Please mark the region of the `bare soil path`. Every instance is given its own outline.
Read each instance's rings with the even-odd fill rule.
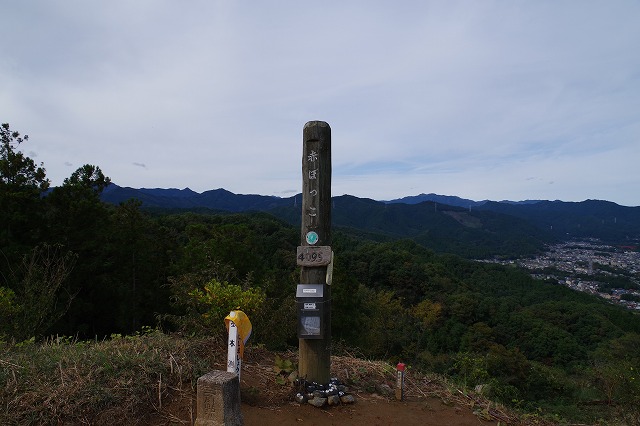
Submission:
[[[429,399],[415,398],[400,402],[374,395],[365,395],[356,395],[357,401],[354,405],[346,405],[324,409],[319,409],[306,404],[289,403],[279,407],[264,408],[243,404],[242,409],[245,425],[249,426],[256,425],[266,426],[285,425],[316,426],[389,426],[393,425],[414,426],[462,426],[497,425],[496,421],[484,421],[472,413],[471,408],[445,405],[441,400],[434,398]]]
[[[387,391],[394,386],[395,374],[390,366],[382,362],[362,360],[350,357],[332,357],[332,374],[349,385],[349,391],[356,399],[356,403],[332,407],[316,408],[306,403],[300,404],[294,401],[296,390],[290,383],[283,384],[274,370],[274,353],[255,350],[244,361],[241,376],[242,413],[245,426],[284,426],[288,425],[311,426],[386,426],[391,425],[414,426],[476,426],[525,425],[518,418],[508,414],[481,398],[467,395],[446,388],[441,382],[421,377],[407,377],[406,398],[399,402]],[[194,391],[183,390],[146,423],[151,425],[172,424],[194,424],[196,411]],[[224,369],[224,364],[216,365],[211,369]],[[295,354],[288,353],[281,356],[295,358]],[[537,425],[550,425],[546,421]],[[375,390],[384,389],[386,384],[387,392]]]

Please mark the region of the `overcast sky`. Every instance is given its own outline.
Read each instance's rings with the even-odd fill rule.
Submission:
[[[308,120],[326,120],[332,128],[332,195],[348,194],[382,200],[430,192],[479,200],[557,199],[571,201],[602,199],[630,206],[640,206],[640,1],[625,1],[450,1],[312,1],[25,0],[4,2],[0,16],[0,121],[31,137],[20,149],[45,167],[53,185],[59,185],[83,164],[98,165],[117,185],[138,188],[188,188],[200,192],[221,187],[236,193],[288,196],[301,192],[302,129]]]

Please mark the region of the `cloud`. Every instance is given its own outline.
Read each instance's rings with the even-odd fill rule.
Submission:
[[[286,190],[274,192],[274,194],[287,195],[300,193],[300,190],[293,189],[290,189]]]
[[[223,187],[235,192],[273,194],[284,188],[299,188],[302,127],[309,120],[325,120],[331,125],[335,190],[381,199],[399,198],[409,191],[442,193],[475,199],[540,198],[577,200],[598,197],[630,205],[640,205],[635,185],[640,177],[632,159],[640,158],[637,146],[640,135],[640,55],[634,54],[640,41],[640,3],[571,3],[472,1],[342,2],[275,4],[195,1],[186,6],[169,1],[115,1],[92,4],[76,0],[55,4],[39,1],[8,4],[0,17],[0,118],[30,137],[29,148],[44,163],[54,183],[63,181],[67,164],[98,164],[115,183],[135,187],[189,187],[199,191]],[[540,185],[530,176],[544,176],[555,185]],[[144,158],[153,170],[129,159]]]

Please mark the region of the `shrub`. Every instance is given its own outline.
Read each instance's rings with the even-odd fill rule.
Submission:
[[[15,300],[15,294],[10,288],[0,287],[0,342],[7,338],[11,331],[10,326],[12,323],[12,319],[18,310]]]
[[[218,335],[225,332],[224,319],[230,311],[239,309],[245,312],[249,317],[260,312],[265,302],[265,294],[261,289],[249,287],[245,290],[241,286],[218,281],[217,279],[212,279],[201,285],[189,286],[187,277],[183,277],[181,281],[174,282],[174,290],[177,303],[185,310],[185,314],[180,316],[170,316],[174,320],[182,331],[193,333],[202,333],[206,335]],[[175,285],[180,282],[184,285]]]

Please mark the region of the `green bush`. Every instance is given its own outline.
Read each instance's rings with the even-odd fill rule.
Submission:
[[[485,384],[489,381],[490,376],[487,370],[487,358],[483,355],[466,352],[462,353],[458,353],[454,358],[455,359],[452,372],[458,377],[465,388],[471,388],[477,385]]]
[[[262,310],[265,300],[265,295],[262,289],[253,287],[244,289],[240,286],[212,279],[202,284],[194,283],[192,276],[184,276],[178,280],[174,280],[173,285],[177,305],[184,310],[184,315],[170,316],[177,324],[182,331],[207,335],[219,335],[225,331],[224,318],[233,310],[243,310],[250,318]]]
[[[15,298],[15,294],[10,288],[0,287],[0,342],[7,338],[11,332],[10,325],[11,325],[13,316],[17,313],[19,308],[16,303]]]

